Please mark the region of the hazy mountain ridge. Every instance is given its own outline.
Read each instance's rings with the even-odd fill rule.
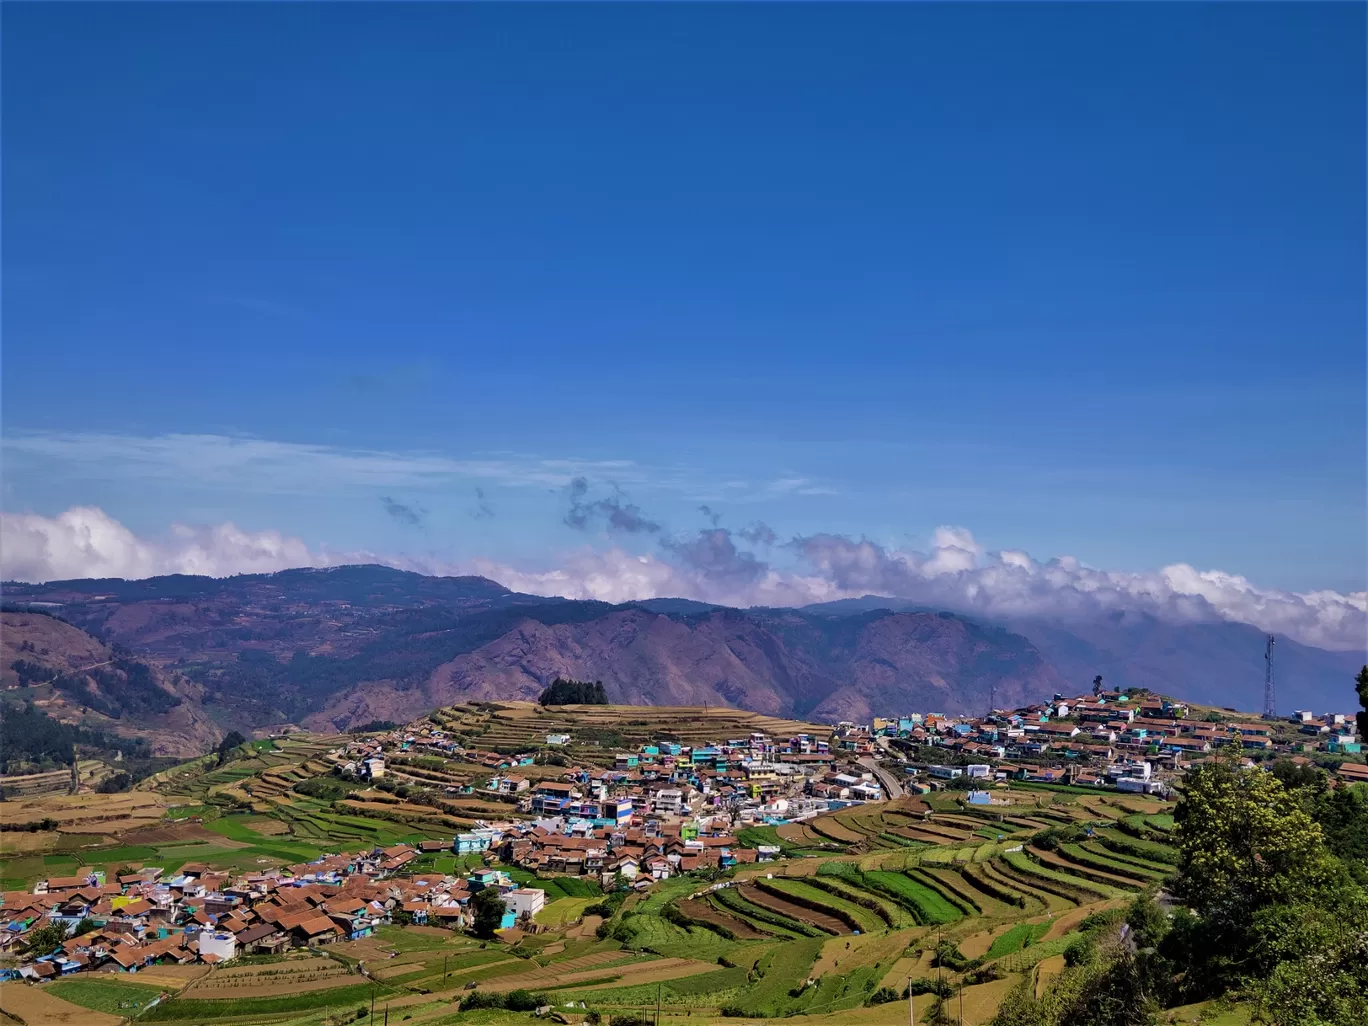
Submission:
[[[373,719],[404,719],[449,702],[482,698],[532,698],[556,675],[604,681],[612,701],[642,704],[730,704],[772,714],[855,719],[913,709],[971,712],[1023,702],[1087,687],[1098,672],[1113,686],[1143,685],[1205,703],[1256,708],[1262,703],[1262,634],[1239,624],[1171,624],[1136,616],[1069,625],[1025,620],[999,626],[874,596],[798,609],[732,609],[683,600],[660,599],[622,605],[524,595],[479,577],[433,578],[377,565],[211,579],[181,576],[134,581],[69,581],[5,587],[8,602],[61,602],[61,617],[194,682],[189,709],[203,708],[223,728],[299,722],[335,730]],[[1279,640],[1280,707],[1349,708],[1360,654],[1328,652]]]

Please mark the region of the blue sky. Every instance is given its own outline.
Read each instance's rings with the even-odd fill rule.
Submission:
[[[95,505],[142,537],[179,522],[282,531],[314,547],[544,565],[582,544],[654,550],[658,537],[567,525],[572,478],[678,533],[705,526],[704,503],[733,528],[763,520],[782,538],[825,532],[926,549],[938,524],[966,526],[982,545],[1131,571],[1185,562],[1293,590],[1365,588],[1365,9],[1355,5],[1018,5],[1010,6],[10,5],[3,40],[4,510],[52,517],[75,505]]]

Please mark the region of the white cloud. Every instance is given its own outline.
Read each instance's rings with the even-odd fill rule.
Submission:
[[[138,578],[177,573],[223,576],[240,573],[268,572],[295,566],[326,566],[333,562],[326,554],[312,552],[301,540],[270,531],[248,533],[229,523],[199,528],[174,524],[169,538],[158,542],[139,538],[123,524],[94,507],[74,507],[52,519],[30,514],[0,514],[0,566],[6,580],[36,581],[94,577]]]
[[[1248,624],[1326,649],[1362,650],[1368,640],[1368,593],[1294,592],[1259,587],[1240,575],[1176,564],[1144,574],[1095,570],[1068,556],[1040,562],[1021,551],[986,552],[967,529],[938,528],[930,552],[890,549],[868,540],[823,534],[794,540],[783,547],[798,558],[793,566],[778,569],[736,544],[740,536],[712,526],[693,539],[672,539],[651,555],[585,548],[566,553],[553,568],[525,568],[484,560],[462,565],[438,564],[409,557],[313,550],[301,540],[272,531],[246,532],[229,523],[207,527],[175,525],[164,539],[141,538],[96,507],[75,507],[52,519],[34,514],[0,514],[0,569],[6,579],[28,581],[111,576],[134,578],[170,573],[229,574],[374,561],[429,573],[480,573],[519,591],[617,603],[661,596],[690,598],[727,605],[789,606],[873,594],[904,598],[923,605],[998,619],[1026,618],[1091,619],[1114,612],[1143,612],[1169,621],[1192,622],[1223,620]]]

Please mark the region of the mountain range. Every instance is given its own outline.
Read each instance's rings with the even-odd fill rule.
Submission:
[[[1099,672],[1112,687],[1143,686],[1207,705],[1262,707],[1264,635],[1252,626],[1229,623],[1169,623],[1135,613],[1070,624],[1026,619],[996,624],[875,596],[801,608],[734,609],[679,599],[658,599],[620,605],[519,594],[481,577],[430,577],[380,566],[351,566],[221,578],[174,576],[4,585],[3,682],[22,691],[16,661],[85,677],[53,698],[62,715],[88,714],[122,729],[154,732],[163,751],[200,749],[213,732],[294,723],[317,729],[344,729],[379,719],[404,721],[437,706],[465,700],[533,698],[556,676],[602,681],[612,702],[679,705],[727,704],[772,714],[823,720],[859,719],[917,709],[964,713],[1086,690]],[[1365,653],[1325,651],[1278,638],[1279,708],[1348,709],[1355,704],[1352,679]],[[26,688],[45,684],[44,670],[28,668]]]

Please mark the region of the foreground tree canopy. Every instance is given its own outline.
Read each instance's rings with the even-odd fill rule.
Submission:
[[[1239,752],[1229,752],[1188,773],[1175,817],[1181,862],[1166,890],[1184,904],[1168,909],[1151,895],[1140,896],[1126,911],[1125,924],[1101,943],[1078,947],[1065,970],[1039,994],[1029,978],[1002,1003],[992,1026],[1149,1026],[1163,1009],[1226,995],[1255,1004],[1257,1021],[1286,1026],[1362,1026],[1368,1022],[1368,889],[1368,785],[1340,786],[1331,791],[1323,772],[1285,766],[1276,773],[1239,766]]]

